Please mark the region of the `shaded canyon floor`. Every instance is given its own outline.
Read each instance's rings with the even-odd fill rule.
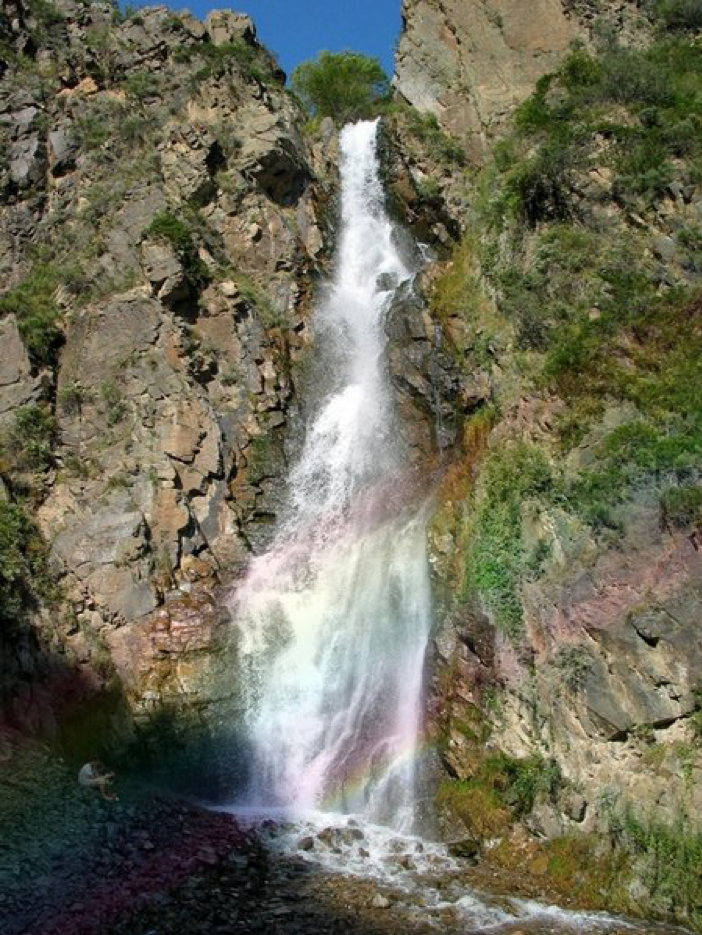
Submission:
[[[27,746],[0,764],[0,930],[6,935],[218,935],[230,933],[358,933],[362,935],[444,932],[448,934],[487,931],[540,935],[569,932],[660,933],[677,931],[661,923],[626,922],[591,914],[568,914],[532,901],[554,899],[533,876],[454,859],[430,845],[389,835],[379,863],[374,833],[351,820],[336,826],[309,828],[269,820],[255,826],[156,791],[125,775],[118,781],[119,802],[106,802],[76,787],[74,769],[39,746]],[[340,867],[356,869],[366,854],[372,874],[342,873]],[[579,906],[576,886],[567,908]]]

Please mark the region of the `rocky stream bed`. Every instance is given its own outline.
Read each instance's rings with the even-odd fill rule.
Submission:
[[[533,879],[448,857],[444,851],[414,839],[389,836],[379,851],[377,832],[347,820],[343,826],[301,826],[270,820],[254,824],[156,791],[131,777],[118,776],[119,802],[106,802],[77,786],[73,767],[38,745],[6,748],[0,770],[0,931],[5,935],[225,935],[229,933],[401,933],[497,931],[501,933],[598,932],[609,933],[674,931],[666,926],[621,922],[594,914],[568,914],[530,902],[540,894]]]

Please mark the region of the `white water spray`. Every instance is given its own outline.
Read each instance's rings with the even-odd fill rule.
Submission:
[[[376,123],[362,123],[346,128],[341,135],[342,227],[335,275],[317,312],[319,397],[300,458],[289,479],[289,507],[268,552],[254,560],[246,580],[234,597],[234,612],[242,634],[243,683],[249,693],[249,731],[253,752],[251,785],[245,802],[225,809],[254,824],[267,816],[281,821],[260,830],[272,850],[303,859],[332,872],[369,877],[395,893],[395,910],[434,924],[437,930],[515,932],[514,926],[531,933],[670,933],[666,927],[644,926],[598,913],[577,913],[504,895],[492,895],[466,887],[466,868],[449,856],[444,847],[413,837],[417,740],[420,728],[422,668],[431,617],[423,509],[416,505],[393,415],[385,359],[384,319],[395,288],[412,275],[395,248],[392,227],[384,211],[376,151]]]
[[[289,509],[268,552],[254,560],[245,582],[235,596],[235,616],[243,634],[241,649],[249,691],[249,728],[254,758],[249,803],[265,807],[283,807],[294,816],[315,809],[353,812],[406,831],[414,824],[415,751],[420,724],[422,668],[430,621],[429,587],[423,512],[412,502],[403,449],[395,429],[386,368],[384,318],[395,287],[413,275],[399,255],[385,210],[376,151],[377,123],[364,122],[344,128],[341,138],[342,224],[336,271],[316,318],[320,355],[327,365],[321,379],[323,393],[308,428],[302,454],[290,477]]]

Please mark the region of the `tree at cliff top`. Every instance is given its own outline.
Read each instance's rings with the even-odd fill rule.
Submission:
[[[312,115],[320,117],[329,117],[341,124],[354,120],[371,117],[377,114],[379,106],[387,99],[389,91],[389,80],[377,59],[349,51],[338,53],[322,51],[316,59],[302,63],[291,74],[291,87]]]

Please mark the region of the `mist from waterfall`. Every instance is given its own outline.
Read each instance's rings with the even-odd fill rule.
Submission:
[[[269,550],[253,560],[249,573],[233,599],[234,614],[241,633],[242,676],[248,693],[248,733],[253,752],[248,804],[258,807],[283,807],[292,817],[315,809],[351,812],[407,832],[414,824],[416,753],[421,715],[422,668],[430,622],[430,601],[423,512],[413,498],[406,468],[406,455],[395,422],[386,363],[384,320],[395,289],[414,274],[399,254],[385,209],[377,152],[377,122],[362,122],[343,129],[340,140],[342,216],[335,273],[315,314],[319,368],[318,393],[300,457],[289,477],[288,506]]]

